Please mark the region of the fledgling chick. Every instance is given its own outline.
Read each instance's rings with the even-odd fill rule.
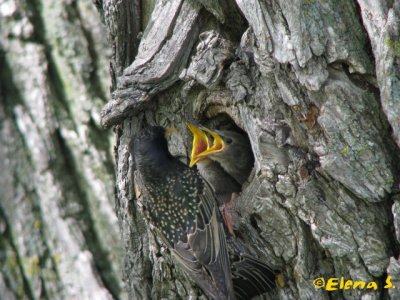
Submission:
[[[192,167],[196,164],[200,174],[213,188],[218,200],[218,204],[221,206],[231,199],[232,193],[238,193],[242,190],[240,184],[223,169],[220,164],[212,160],[206,156],[198,157],[198,155],[210,148],[210,144],[207,135],[201,130],[195,126],[188,123],[187,125],[193,136],[192,148],[189,167]]]
[[[222,213],[226,227],[231,235],[235,236],[234,229],[234,218],[236,217],[234,200],[241,190],[241,187],[237,181],[224,171],[220,164],[206,157],[198,157],[199,154],[209,149],[210,145],[207,135],[201,130],[195,126],[188,123],[187,125],[193,136],[192,148],[189,167],[191,167],[196,164],[200,174],[212,187],[218,200],[218,204],[222,209]]]
[[[197,170],[188,167],[170,154],[165,136],[165,130],[161,127],[149,127],[140,132],[131,145],[135,162],[143,184],[143,193],[146,198],[145,205],[149,222],[155,227],[157,233],[168,246],[174,259],[182,266],[184,271],[191,277],[210,298],[218,300],[231,300],[235,299],[232,281],[224,228],[216,202],[216,197],[208,183],[201,177]]]
[[[244,183],[249,176],[254,164],[254,158],[249,139],[246,135],[230,130],[216,130],[212,131],[204,127],[201,128],[211,135],[213,139],[213,144],[209,149],[197,155],[197,160],[203,157],[207,157],[219,163],[225,171],[241,185]]]
[[[223,215],[226,227],[228,247],[231,257],[232,278],[236,297],[239,300],[246,300],[265,293],[271,290],[275,287],[275,273],[263,262],[245,253],[246,249],[240,238],[236,238],[233,228],[233,215],[232,208],[234,201],[241,189],[237,181],[227,174],[217,162],[210,159],[206,156],[198,156],[202,153],[210,148],[210,143],[206,134],[197,127],[191,124],[186,124],[193,135],[192,149],[190,160],[190,168],[196,164],[200,173],[213,187],[219,197],[219,205],[223,207]]]

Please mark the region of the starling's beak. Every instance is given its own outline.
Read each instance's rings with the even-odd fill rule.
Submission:
[[[205,127],[202,127],[202,129],[211,135],[213,139],[213,145],[206,150],[198,154],[197,153],[197,158],[201,158],[212,154],[220,152],[225,148],[225,144],[221,136],[214,132],[210,130]]]
[[[198,153],[199,154],[208,149],[209,149],[209,143],[207,135],[201,130],[192,124],[188,123],[186,123],[187,126],[193,135],[192,151],[191,154],[189,167],[191,167],[195,165],[201,158],[198,157]]]

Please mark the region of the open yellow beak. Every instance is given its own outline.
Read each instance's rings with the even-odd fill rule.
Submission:
[[[186,123],[187,126],[193,135],[192,151],[191,154],[189,167],[191,167],[195,165],[200,159],[202,158],[197,155],[209,149],[209,141],[207,135],[201,130],[192,124],[188,123]]]
[[[213,139],[213,145],[202,152],[197,154],[196,158],[201,158],[212,154],[215,153],[221,152],[225,147],[225,144],[222,138],[216,133],[210,130],[205,127],[202,127],[202,129],[211,135]]]

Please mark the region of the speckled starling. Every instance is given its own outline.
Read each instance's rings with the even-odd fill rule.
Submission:
[[[214,193],[209,185],[201,176],[196,169],[191,169],[169,153],[167,142],[164,135],[166,131],[161,127],[149,127],[140,132],[133,142],[132,148],[136,166],[140,174],[145,198],[145,207],[150,222],[158,234],[168,246],[175,260],[182,266],[184,271],[191,277],[211,299],[235,299],[234,294],[224,229],[222,219],[218,210]]]
[[[235,131],[227,130],[216,130],[212,131],[204,127],[201,128],[212,136],[213,140],[212,146],[207,150],[200,153],[196,156],[196,160],[202,157],[207,157],[219,163],[225,171],[241,185],[244,183],[249,176],[254,164],[254,157],[252,151],[250,142],[247,135],[239,133]]]

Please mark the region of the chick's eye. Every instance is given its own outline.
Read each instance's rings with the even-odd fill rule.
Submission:
[[[226,141],[227,144],[231,144],[232,143],[232,139],[231,138],[227,138]]]

